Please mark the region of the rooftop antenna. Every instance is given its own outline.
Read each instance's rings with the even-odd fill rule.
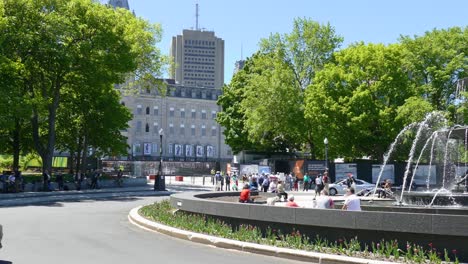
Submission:
[[[199,5],[200,4],[196,3],[196,30],[199,30],[199,24],[198,26],[199,22],[198,24],[199,16]]]

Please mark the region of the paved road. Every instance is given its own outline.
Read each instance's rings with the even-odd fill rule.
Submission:
[[[21,207],[0,208],[0,222],[4,227],[4,248],[0,250],[0,264],[12,263],[17,264],[49,264],[62,263],[73,264],[78,263],[121,264],[130,263],[134,264],[147,263],[198,263],[202,264],[215,263],[254,263],[258,264],[285,263],[302,263],[277,258],[214,248],[177,239],[139,229],[128,222],[127,217],[129,210],[139,205],[151,203],[165,198],[163,197],[126,197],[118,198],[114,197],[107,200],[86,200]]]

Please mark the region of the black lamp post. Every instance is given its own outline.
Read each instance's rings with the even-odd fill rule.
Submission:
[[[329,143],[327,138],[326,136],[324,140],[325,150],[325,166],[326,168],[324,169],[328,169],[328,143]]]
[[[155,178],[154,186],[154,190],[164,191],[165,189],[165,181],[162,175],[162,169],[163,155],[162,157],[163,151],[163,138],[164,132],[162,128],[159,130],[160,142],[160,148],[159,152],[160,156],[160,161],[158,169],[158,172]]]

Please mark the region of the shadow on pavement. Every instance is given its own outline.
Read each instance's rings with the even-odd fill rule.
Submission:
[[[86,202],[86,203],[98,201],[110,201],[125,202],[143,200],[137,197],[150,197],[169,196],[175,192],[168,192],[160,193],[156,192],[134,193],[130,192],[125,194],[120,193],[113,196],[112,195],[108,196],[100,197],[95,194],[91,194],[81,195],[78,197],[68,198],[61,200],[59,196],[50,201],[34,201],[26,204],[10,205],[6,207],[14,207],[35,206],[58,207],[64,207],[64,204],[69,203],[75,203]]]
[[[0,264],[11,264],[14,262],[0,260]]]

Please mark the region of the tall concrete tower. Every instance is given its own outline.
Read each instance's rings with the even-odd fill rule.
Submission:
[[[187,30],[183,30],[182,35],[177,35],[172,38],[171,49],[171,54],[174,66],[171,72],[171,78],[175,79],[176,83],[183,85],[219,89],[224,85],[224,40],[215,36],[214,31],[207,31],[199,28],[198,19],[198,3],[196,9],[196,24],[195,29]]]
[[[130,10],[128,0],[109,0],[109,5],[110,5],[117,8],[117,7],[124,8]]]

